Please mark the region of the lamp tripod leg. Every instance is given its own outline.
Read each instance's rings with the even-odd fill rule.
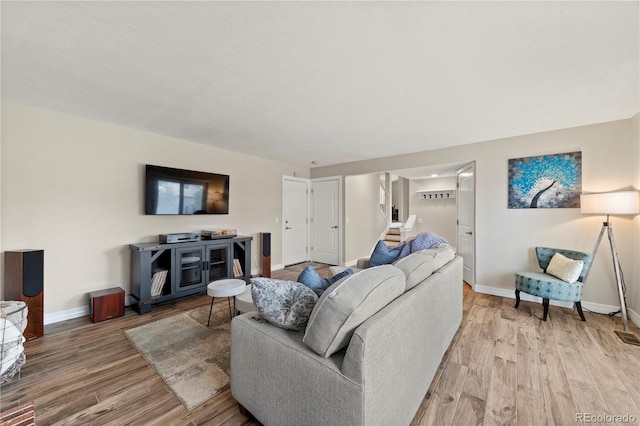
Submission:
[[[622,273],[621,269],[615,244],[615,241],[611,223],[609,223],[608,228],[608,236],[610,243],[613,261],[614,270],[620,302],[620,311],[622,316],[622,320],[625,332],[628,332],[628,322],[626,302],[625,290],[622,279]]]
[[[603,236],[606,229],[608,229],[609,221],[609,219],[607,215],[607,221],[603,222],[601,230],[598,237],[592,253],[592,260],[591,258],[592,265],[595,260],[596,255]],[[591,266],[587,271],[582,281],[586,282],[592,268]]]

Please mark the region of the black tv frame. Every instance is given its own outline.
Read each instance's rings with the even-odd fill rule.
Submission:
[[[217,215],[229,213],[229,175],[181,169],[147,164],[145,168],[145,185],[144,210],[146,215],[191,215],[196,214]],[[161,195],[164,190],[165,195]]]

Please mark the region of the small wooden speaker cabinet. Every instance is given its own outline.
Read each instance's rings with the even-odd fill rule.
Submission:
[[[27,304],[28,313],[27,320],[27,325],[23,334],[27,341],[44,335],[44,326],[43,315],[44,311],[43,272],[44,250],[19,250],[17,251],[5,251],[4,278],[4,296],[6,300],[23,301]]]
[[[124,315],[124,298],[125,294],[124,290],[119,287],[114,287],[89,293],[90,303],[90,318],[92,322],[98,322],[119,317]]]

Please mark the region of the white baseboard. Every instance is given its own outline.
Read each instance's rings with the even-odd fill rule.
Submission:
[[[261,276],[261,272],[262,272],[260,268],[252,268],[251,273],[253,277]],[[280,270],[280,269],[284,269],[284,265],[282,264],[274,264],[276,265],[271,265],[271,271]]]
[[[59,322],[63,321],[77,318],[89,315],[89,306],[79,307],[67,310],[51,313],[53,314],[44,314],[44,323],[45,325]]]
[[[629,320],[630,320],[635,324],[640,327],[640,315],[636,312],[633,310],[629,309],[628,312]]]
[[[508,298],[515,300],[515,289],[506,289],[487,286],[476,284],[474,288],[475,292],[486,294]],[[615,305],[608,305],[583,301],[582,304],[583,309],[596,313],[605,314],[619,310],[619,306]],[[542,303],[542,298],[522,292],[520,294],[521,300],[537,303]],[[637,325],[640,326],[640,315],[632,310],[628,310],[629,319]],[[550,300],[550,305],[571,308],[573,307],[573,303]]]
[[[46,325],[90,315],[89,314],[89,305],[44,315],[44,324]],[[476,284],[474,290],[478,293],[486,294],[508,298],[515,299],[515,293],[513,289],[498,288]],[[589,302],[582,302],[583,309],[597,313],[606,314],[618,310],[618,306],[600,304]],[[521,300],[538,303],[541,303],[542,299],[538,297],[521,292]],[[628,312],[629,319],[640,327],[640,315],[631,308]],[[561,302],[550,300],[550,305],[572,308],[573,304],[569,302]],[[284,265],[280,264],[276,265],[272,265],[272,270],[277,270],[284,269]],[[131,302],[129,297],[125,297],[125,306],[130,306]],[[357,261],[353,263],[349,262],[344,263],[348,266],[353,266]]]
[[[88,305],[79,307],[44,315],[44,325],[51,324],[59,322],[82,317],[90,315],[90,309]],[[130,306],[132,303],[129,295],[125,299],[125,306]]]

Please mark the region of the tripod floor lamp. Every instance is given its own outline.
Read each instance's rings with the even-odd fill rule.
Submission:
[[[624,328],[624,332],[615,331],[621,339],[627,343],[640,344],[640,342],[636,336],[628,332],[628,316],[626,304],[626,288],[623,273],[619,260],[614,238],[613,225],[609,217],[611,215],[636,215],[640,213],[640,199],[637,191],[624,191],[616,192],[585,194],[581,194],[581,213],[586,214],[598,214],[607,216],[606,221],[604,221],[592,255],[594,260],[603,236],[606,230],[610,246],[612,255],[614,271],[620,303],[620,311]]]

